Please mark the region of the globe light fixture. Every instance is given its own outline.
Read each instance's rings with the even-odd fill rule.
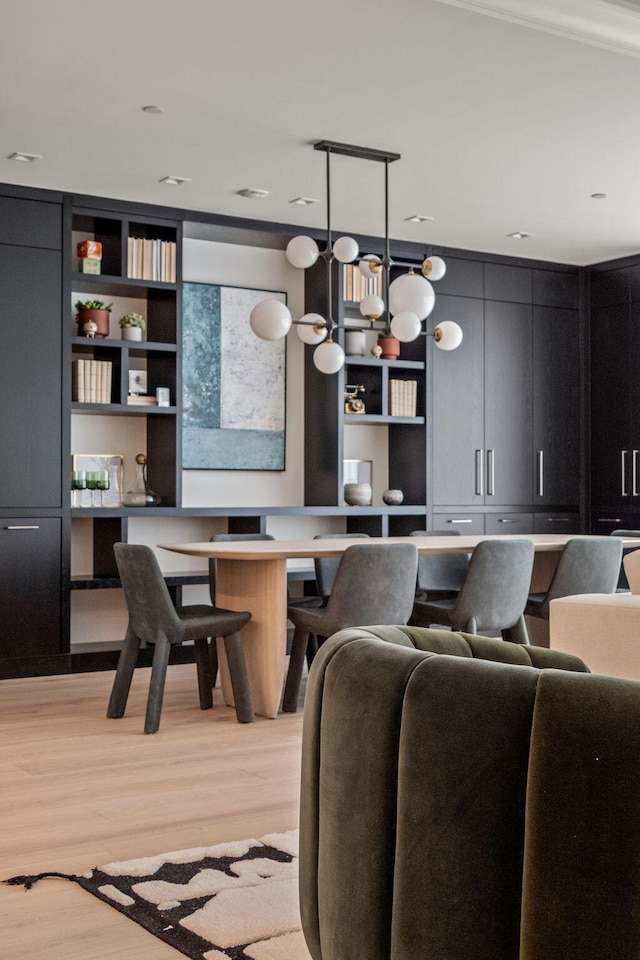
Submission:
[[[313,362],[317,369],[324,374],[334,374],[343,367],[345,358],[344,349],[334,339],[335,330],[344,327],[344,323],[339,323],[332,317],[334,261],[345,264],[358,262],[358,269],[366,280],[381,280],[381,295],[368,293],[359,304],[360,314],[377,330],[405,342],[413,341],[422,334],[432,336],[437,347],[446,351],[454,350],[460,345],[463,335],[460,326],[452,321],[442,321],[431,334],[422,329],[422,323],[433,312],[436,300],[432,282],[440,279],[446,274],[446,263],[437,255],[426,256],[421,264],[392,260],[390,255],[388,167],[391,162],[400,159],[400,154],[324,140],[314,143],[314,149],[326,152],[327,225],[325,249],[321,250],[313,237],[300,235],[290,239],[286,249],[287,260],[296,268],[309,269],[321,258],[326,264],[326,316],[316,313],[308,313],[295,321],[284,303],[274,300],[261,301],[251,312],[250,322],[253,332],[262,339],[273,340],[285,337],[293,324],[301,341],[314,347]],[[331,225],[331,154],[384,163],[385,238],[383,254],[360,254],[358,241],[349,236],[341,236],[333,240]],[[409,271],[390,280],[391,268],[396,275],[399,267]]]

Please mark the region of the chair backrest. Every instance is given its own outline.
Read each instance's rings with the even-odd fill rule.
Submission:
[[[602,594],[610,594],[616,592],[622,558],[622,545],[617,537],[601,537],[585,539],[577,538],[568,540],[564,548],[541,610],[544,616],[549,617],[549,604],[551,600],[568,596],[597,593]]]
[[[149,546],[123,543],[114,543],[114,552],[129,615],[130,626],[138,637],[145,642],[154,641],[158,633],[162,633],[169,639],[181,625],[153,550]]]
[[[340,562],[340,558],[315,558],[314,563],[315,571],[316,587],[318,595],[326,601],[330,595],[333,587]],[[365,533],[340,533],[336,534],[316,534],[313,539],[329,539],[344,538],[348,537],[354,539],[369,539],[369,535]]]
[[[616,529],[609,535],[614,537],[631,538],[640,538],[640,530],[620,529]],[[622,590],[626,590],[630,588],[624,565],[621,565],[618,583],[618,589]],[[625,548],[623,551],[623,557],[631,551],[636,548]]]
[[[276,538],[269,534],[251,533],[246,534],[215,534],[209,538],[209,542],[246,541],[273,540]],[[216,560],[213,558],[208,561],[209,571],[209,590],[211,602],[215,607],[216,583]]]
[[[470,619],[475,618],[477,622],[477,631],[507,629],[516,624],[523,613],[529,595],[534,556],[534,546],[532,541],[527,539],[484,540],[477,545],[470,559],[467,575],[451,612],[451,621],[457,629],[463,629]]]
[[[330,634],[343,627],[367,624],[406,624],[413,609],[418,556],[416,546],[411,543],[372,543],[348,546],[341,558],[334,585],[326,607],[326,621],[331,627]]]
[[[466,576],[468,569],[470,555],[462,553],[454,554],[424,554],[419,556],[418,565],[417,588],[419,592],[442,591],[454,592],[459,591]],[[409,534],[414,537],[460,536],[460,531],[452,529],[444,531],[434,530],[415,530]]]

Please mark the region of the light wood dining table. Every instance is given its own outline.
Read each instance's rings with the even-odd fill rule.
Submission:
[[[373,538],[369,541],[349,538],[346,534],[344,538],[318,539],[176,543],[157,545],[162,549],[190,556],[216,560],[216,602],[220,607],[251,612],[252,618],[242,631],[243,642],[255,712],[271,719],[277,716],[281,700],[285,665],[287,624],[287,561],[320,557],[340,557],[347,547],[356,544],[406,542],[406,537]],[[567,540],[577,535],[550,534],[531,535],[411,537],[420,554],[451,553],[471,553],[481,540],[530,539],[536,548],[531,588],[531,592],[540,592],[547,588]],[[219,642],[219,658],[222,689],[225,703],[232,705],[233,700],[223,647]],[[638,545],[638,540],[623,541],[624,546]]]

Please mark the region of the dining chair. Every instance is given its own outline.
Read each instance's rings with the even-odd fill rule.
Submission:
[[[333,587],[340,562],[340,558],[324,557],[319,557],[314,559],[314,563],[317,593],[325,607]],[[361,532],[356,533],[342,533],[316,534],[313,539],[370,539],[369,534]]]
[[[458,593],[466,576],[468,569],[470,554],[459,553],[439,554],[419,555],[417,581],[416,600],[445,599],[454,598]],[[428,537],[461,536],[460,531],[452,529],[447,531],[433,530],[411,530],[410,537]]]
[[[622,545],[619,539],[612,537],[570,538],[564,546],[559,562],[548,589],[545,593],[533,593],[529,595],[525,609],[525,615],[549,620],[549,604],[553,599],[584,594],[615,594],[619,577],[622,558]]]
[[[368,624],[406,624],[411,614],[415,593],[418,555],[416,546],[411,543],[374,543],[349,545],[342,556],[326,607],[311,609],[292,607],[288,608],[288,616],[295,626],[291,653],[284,691],[283,712],[296,712],[298,703],[303,667],[310,635],[315,636],[319,641],[344,628]]]
[[[240,634],[240,630],[251,618],[251,613],[233,611],[206,605],[191,605],[175,608],[154,553],[149,546],[120,543],[115,543],[114,550],[129,616],[129,621],[118,663],[107,712],[108,718],[121,718],[124,713],[140,647],[143,642],[153,644],[154,651],[144,729],[147,734],[158,732],[170,649],[174,645],[192,641],[195,647],[200,704],[201,710],[213,707],[208,638],[224,637],[237,720],[241,723],[253,722],[254,714]]]
[[[426,627],[436,624],[471,633],[500,631],[503,638],[525,644],[529,642],[523,614],[530,586],[534,556],[534,543],[527,539],[485,540],[479,542],[472,554],[465,579],[457,596],[449,599],[415,602],[410,622],[415,625]]]
[[[640,538],[640,530],[620,529],[615,529],[609,536],[624,538]],[[629,582],[623,562],[620,569],[620,573],[617,588],[618,591],[625,592],[629,590]],[[635,548],[623,548],[623,560],[628,553]]]

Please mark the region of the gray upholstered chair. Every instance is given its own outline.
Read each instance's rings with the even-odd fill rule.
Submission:
[[[624,538],[640,538],[640,530],[622,529],[615,529],[609,536]],[[620,573],[618,583],[617,590],[621,592],[625,592],[629,590],[629,584],[623,564],[620,569]],[[623,548],[623,559],[626,554],[637,548]]]
[[[417,600],[426,601],[433,599],[451,599],[457,595],[467,574],[470,554],[458,553],[449,554],[425,554],[419,556],[416,597]],[[411,532],[409,536],[418,537],[429,537],[460,536],[460,531],[452,529],[447,531],[431,530],[416,530]]]
[[[155,645],[144,729],[147,734],[155,733],[159,726],[167,670],[171,645],[194,641],[196,657],[200,703],[202,710],[213,706],[208,645],[208,638],[224,637],[237,718],[240,723],[253,722],[254,714],[239,630],[250,620],[250,613],[227,610],[206,605],[196,605],[174,608],[155,555],[149,546],[115,543],[114,551],[129,615],[129,622],[119,659],[107,713],[108,718],[123,717],[141,642]]]
[[[534,545],[530,539],[484,540],[477,545],[472,555],[463,585],[455,598],[415,603],[411,620],[412,624],[425,627],[437,624],[472,633],[501,631],[503,638],[527,644],[528,636],[523,614],[530,586],[534,559]]]
[[[640,789],[640,759],[633,731],[640,729],[640,683],[590,674],[581,660],[552,650],[413,628],[392,626],[343,631],[325,642],[315,659],[307,685],[303,733],[300,826],[300,901],[303,932],[314,960],[352,960],[354,953],[369,960],[561,960],[636,960],[640,954],[637,865],[640,860],[640,822],[634,814]]]
[[[611,594],[616,592],[622,560],[622,545],[618,539],[610,537],[576,538],[568,540],[565,545],[548,590],[544,593],[529,594],[525,610],[525,615],[549,620],[549,602],[554,599],[583,594]]]
[[[294,625],[294,635],[283,700],[283,711],[294,713],[297,709],[303,666],[310,634],[321,639],[345,627],[369,623],[407,623],[414,603],[418,553],[413,543],[372,543],[349,546],[342,555],[333,587],[326,607],[313,609],[294,607],[288,608],[288,616]]]
[[[340,558],[320,557],[314,559],[314,563],[317,593],[325,606],[333,588],[340,562]],[[369,533],[356,533],[316,534],[313,539],[336,539],[340,538],[361,539],[369,539]]]

